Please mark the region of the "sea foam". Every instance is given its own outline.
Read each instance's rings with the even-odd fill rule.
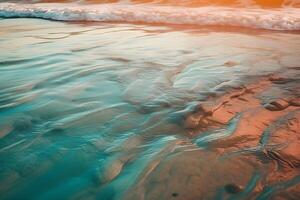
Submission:
[[[18,17],[31,18],[38,18],[54,20],[69,21],[88,21],[111,22],[128,22],[172,24],[205,25],[211,25],[232,26],[252,28],[276,30],[300,30],[300,8],[285,8],[271,9],[249,8],[240,8],[218,7],[211,6],[194,8],[169,6],[147,5],[106,4],[92,5],[64,4],[26,4],[4,3],[0,3],[0,18],[14,18]]]

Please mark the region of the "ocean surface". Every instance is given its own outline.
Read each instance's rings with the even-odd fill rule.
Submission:
[[[300,97],[300,0],[274,1],[231,0],[223,1],[136,0],[112,1],[58,1],[0,1],[0,200],[92,199],[109,200],[222,199],[300,199],[299,103],[290,103]],[[230,117],[225,116],[199,120],[200,106],[213,104],[232,92],[249,87],[253,87],[252,91],[233,96],[218,105],[214,111],[222,107]],[[289,107],[282,111],[267,111],[263,106],[274,100],[282,98],[290,102]],[[277,133],[286,124],[288,132]],[[286,78],[274,78],[275,74]],[[246,136],[235,138],[239,133]],[[290,151],[282,150],[286,145]],[[247,110],[238,108],[248,106]]]

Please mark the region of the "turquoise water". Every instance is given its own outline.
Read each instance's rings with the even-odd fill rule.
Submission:
[[[163,160],[176,149],[180,152],[197,148],[197,140],[206,143],[230,135],[238,119],[234,119],[228,128],[221,128],[217,135],[207,136],[195,140],[183,125],[185,116],[195,110],[196,105],[205,100],[209,95],[226,93],[226,88],[239,87],[258,77],[281,71],[287,66],[299,65],[300,39],[299,34],[284,32],[260,31],[226,28],[222,29],[199,27],[132,24],[85,23],[70,23],[49,21],[37,19],[0,19],[0,26],[0,175],[0,199],[122,199],[133,186],[142,179],[151,163]],[[225,65],[229,62],[237,63],[232,68]]]

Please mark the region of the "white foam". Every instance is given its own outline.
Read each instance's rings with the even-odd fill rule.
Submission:
[[[191,8],[164,6],[138,5],[109,4],[93,5],[63,4],[26,4],[0,3],[0,17],[4,18],[15,17],[26,17],[68,21],[94,21],[109,22],[113,21],[124,22],[162,23],[167,24],[211,25],[236,26],[243,27],[277,30],[300,30],[300,8],[261,9],[214,7],[205,7]]]

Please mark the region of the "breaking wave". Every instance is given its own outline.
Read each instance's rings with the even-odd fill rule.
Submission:
[[[277,30],[300,30],[300,8],[281,8],[273,9],[251,8],[218,7],[214,6],[194,7],[163,6],[144,4],[99,4],[93,5],[69,3],[46,3],[28,4],[6,3],[0,3],[0,17],[5,18],[14,18],[18,17],[31,18],[37,18],[66,21],[88,21],[111,22],[134,22],[151,23],[174,24],[203,25],[209,25],[234,26],[251,28]]]

